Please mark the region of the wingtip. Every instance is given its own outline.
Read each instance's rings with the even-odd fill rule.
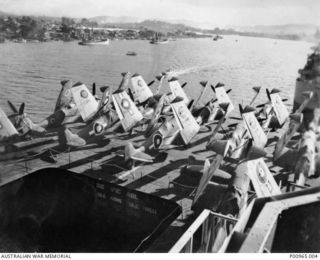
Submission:
[[[278,89],[276,88],[273,88],[270,93],[270,94],[274,94],[282,92]]]
[[[200,81],[200,85],[203,87],[205,87],[207,85],[208,81]]]
[[[170,82],[177,81],[179,79],[176,77],[173,77],[167,81]]]
[[[222,103],[218,105],[220,106],[219,107],[225,112],[227,111],[230,104],[231,103]]]
[[[180,102],[184,100],[182,97],[178,96],[172,100],[171,104]]]
[[[256,93],[259,93],[261,89],[261,86],[254,86],[253,89]]]
[[[242,109],[242,114],[245,113],[255,112],[255,109],[252,107],[248,105],[247,106],[246,105],[244,109]]]

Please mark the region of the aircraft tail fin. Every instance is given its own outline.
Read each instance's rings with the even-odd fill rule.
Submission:
[[[159,84],[156,90],[155,94],[159,94],[161,90],[163,82],[164,76],[165,75],[158,75],[160,76],[156,76],[156,78],[159,82]]]
[[[65,137],[66,141],[66,144],[69,146],[77,147],[84,146],[86,143],[87,142],[76,134],[73,134],[70,130],[66,128],[64,132]]]
[[[281,136],[276,144],[273,156],[274,160],[276,160],[281,157],[283,153],[282,152],[288,143],[294,135],[300,126],[303,120],[303,114],[301,113],[293,113],[295,114],[291,114],[290,117],[291,120],[287,131]]]
[[[222,103],[219,105],[221,109],[223,112],[223,116],[220,118],[218,123],[213,131],[209,141],[208,144],[208,145],[213,142],[214,142],[215,139],[214,138],[216,134],[222,125],[223,121],[224,122],[227,115],[227,112],[229,107],[229,103]]]
[[[194,99],[192,99],[189,103],[187,107],[190,111],[194,103]]]
[[[230,144],[231,143],[227,140],[213,140],[213,141],[208,143],[206,147],[211,150],[217,153],[218,154],[222,155],[224,157],[226,156],[229,150]]]
[[[219,167],[223,159],[224,158],[220,155],[217,155],[214,159],[210,165],[210,163],[208,159],[206,159],[204,165],[203,170],[203,174],[201,178],[198,186],[196,190],[194,198],[192,204],[195,204],[209,183],[211,179],[215,174],[215,173]]]
[[[251,136],[254,141],[256,146],[263,148],[267,143],[268,139],[254,114],[255,113],[255,109],[249,106],[247,106],[243,109],[239,104],[241,115],[244,121]]]
[[[145,162],[153,162],[153,157],[143,152],[138,148],[136,149],[130,141],[125,147],[125,162],[129,161],[130,160]]]
[[[18,133],[16,129],[7,116],[4,111],[0,108],[0,141],[4,140],[12,136],[18,135]]]
[[[247,174],[252,182],[253,186],[258,198],[261,197],[267,197],[281,194],[281,191],[274,178],[263,159],[261,157],[260,159],[248,161],[246,164],[247,164]]]
[[[162,95],[157,104],[154,110],[154,112],[150,121],[145,131],[145,135],[149,136],[152,131],[153,130],[157,122],[161,115],[162,110],[164,105],[165,95]]]
[[[68,80],[62,80],[61,83],[62,87],[59,95],[57,100],[54,112],[55,112],[63,107],[67,106],[72,101],[71,88],[73,84],[72,81]]]
[[[248,160],[252,160],[265,157],[267,153],[266,152],[263,147],[258,146],[254,145],[254,143],[251,138],[250,142],[251,144],[249,146],[248,153],[247,151],[246,158]]]
[[[295,112],[296,113],[302,113],[304,109],[308,104],[309,102],[312,98],[314,94],[314,92],[310,91],[304,91],[306,92],[302,92],[302,94],[304,97],[305,98],[300,106]]]
[[[111,100],[111,94],[112,92],[110,87],[108,86],[104,86],[100,88],[100,90],[103,94],[102,98],[99,105],[98,111],[101,111],[102,109],[106,109],[106,107],[110,104]]]
[[[125,90],[125,89],[128,85],[129,84],[129,80],[130,72],[123,72],[122,74],[121,72],[122,78],[122,79],[117,90],[117,91],[121,92],[121,91]]]
[[[270,93],[268,89],[267,88],[267,93],[268,97],[271,102],[275,114],[280,125],[281,126],[283,125],[289,116],[289,113],[287,108],[283,102],[279,94],[280,92],[280,90],[276,89],[272,89]]]
[[[31,119],[27,117],[25,117],[23,121],[24,121],[24,123],[32,132],[37,133],[42,133],[46,132],[45,128],[38,124],[33,123]]]

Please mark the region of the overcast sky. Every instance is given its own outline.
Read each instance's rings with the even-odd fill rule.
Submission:
[[[82,17],[88,18],[96,16],[122,16],[139,17],[143,19],[155,19],[188,20],[196,22],[200,24],[209,26],[248,25],[268,25],[298,23],[307,23],[320,25],[320,0],[0,0],[0,10],[16,14],[35,15]]]

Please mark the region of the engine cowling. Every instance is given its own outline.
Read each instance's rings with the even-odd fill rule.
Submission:
[[[106,121],[96,121],[95,123],[94,121],[93,128],[93,134],[97,136],[102,135],[107,126],[108,125]]]

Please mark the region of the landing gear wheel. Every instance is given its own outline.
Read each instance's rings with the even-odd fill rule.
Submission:
[[[129,160],[126,162],[125,163],[126,168],[128,168],[130,170],[134,168],[135,167],[135,163],[134,160]]]

